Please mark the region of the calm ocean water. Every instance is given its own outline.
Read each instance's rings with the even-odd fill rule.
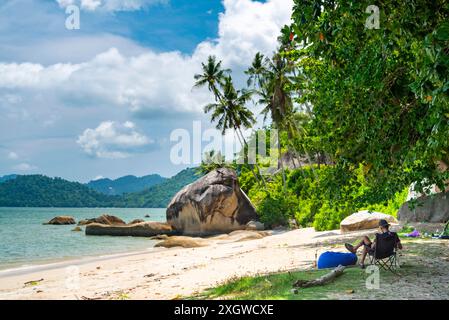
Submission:
[[[58,215],[66,215],[73,216],[77,222],[82,219],[93,218],[105,213],[117,216],[127,222],[136,219],[142,219],[148,221],[166,221],[165,209],[130,209],[114,208],[108,209],[100,208],[0,208],[0,270],[22,266],[46,263],[73,258],[111,254],[142,250],[153,247],[155,241],[144,238],[97,236],[86,236],[84,232],[84,226],[82,226],[83,232],[71,232],[76,225],[60,226],[41,224]],[[148,213],[151,218],[144,218]]]

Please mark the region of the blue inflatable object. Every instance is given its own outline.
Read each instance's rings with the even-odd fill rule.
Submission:
[[[318,269],[333,268],[334,268],[340,265],[344,266],[355,265],[357,261],[357,255],[352,253],[347,253],[335,252],[327,251],[320,255],[320,256],[317,263]]]

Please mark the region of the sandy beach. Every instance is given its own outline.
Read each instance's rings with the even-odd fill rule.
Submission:
[[[285,270],[294,270],[313,267],[317,255],[327,250],[344,251],[343,242],[357,238],[368,231],[355,232],[343,235],[338,231],[316,232],[311,228],[289,231],[278,231],[262,239],[243,241],[237,239],[213,241],[209,246],[197,248],[156,248],[143,251],[111,256],[96,257],[40,266],[29,269],[18,269],[0,272],[0,299],[174,299],[195,294],[205,289],[232,278],[247,275],[265,274]]]

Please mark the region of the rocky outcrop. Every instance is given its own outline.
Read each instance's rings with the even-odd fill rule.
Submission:
[[[402,222],[419,222],[442,223],[449,221],[449,191],[444,193],[440,193],[428,196],[422,196],[414,201],[416,202],[412,208],[409,201],[403,204],[398,213],[398,219]]]
[[[184,236],[174,236],[170,237],[166,236],[160,236],[152,238],[155,240],[164,240],[154,245],[157,247],[161,247],[170,248],[174,247],[193,248],[201,247],[218,244],[230,243],[261,239],[272,234],[266,231],[256,231],[242,230],[238,230],[230,233],[207,238],[192,237]]]
[[[145,222],[136,224],[128,225],[108,225],[96,223],[92,223],[87,225],[85,231],[86,235],[109,236],[121,236],[144,237],[150,237],[164,234],[167,235],[171,235],[176,233],[175,231],[169,224],[157,222]]]
[[[159,247],[170,248],[174,247],[193,248],[208,246],[210,244],[209,243],[206,239],[189,237],[185,236],[174,236],[172,237],[168,237],[164,240],[156,244],[155,247]]]
[[[115,216],[105,214],[101,216],[96,218],[88,219],[79,221],[78,225],[87,225],[95,223],[107,225],[126,225],[126,222],[119,218]]]
[[[190,235],[204,235],[230,232],[234,230],[245,229],[248,222],[258,220],[258,216],[253,206],[248,198],[240,188],[238,182],[237,176],[234,170],[226,168],[223,168],[212,171],[195,182],[185,187],[179,192],[175,196],[170,203],[166,212],[167,222],[182,233]]]
[[[265,229],[265,228],[264,224],[258,221],[249,221],[246,226],[246,230],[248,230],[261,231]]]
[[[70,216],[59,216],[55,217],[46,223],[43,224],[50,225],[69,225],[76,224],[76,222],[74,218]]]
[[[134,219],[136,220],[132,220],[132,221],[128,223],[129,225],[141,223],[146,221],[142,219]]]
[[[398,222],[393,216],[378,212],[370,212],[366,210],[364,211],[360,211],[349,216],[344,219],[340,224],[340,228],[341,232],[347,232],[367,229],[371,229],[378,228],[380,219],[384,219],[391,224],[397,224]]]

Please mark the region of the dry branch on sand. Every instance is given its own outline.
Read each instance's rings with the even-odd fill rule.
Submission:
[[[338,267],[331,271],[331,272],[324,275],[317,279],[311,280],[297,280],[293,285],[293,287],[300,288],[306,288],[310,287],[323,285],[333,281],[334,280],[338,277],[342,275],[346,267],[341,265],[338,266]]]

